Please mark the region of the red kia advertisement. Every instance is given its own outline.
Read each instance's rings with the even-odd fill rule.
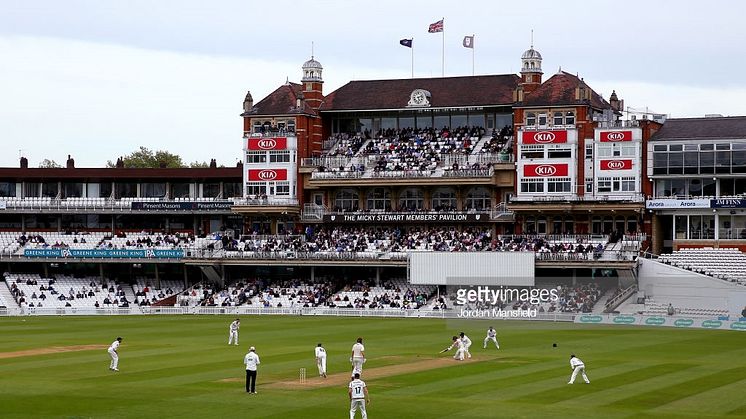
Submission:
[[[628,159],[621,160],[600,160],[600,170],[628,170],[632,169],[632,160]]]
[[[252,151],[271,150],[283,150],[287,149],[287,138],[283,137],[276,138],[248,138],[248,145],[247,149]]]
[[[546,144],[567,143],[567,131],[522,131],[522,144]]]
[[[627,142],[632,141],[632,131],[607,131],[600,133],[600,142]]]
[[[524,177],[567,177],[569,172],[568,164],[528,164],[524,166]]]
[[[287,180],[287,169],[248,169],[248,181],[282,181]]]

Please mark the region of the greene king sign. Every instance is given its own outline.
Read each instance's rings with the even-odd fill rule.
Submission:
[[[523,144],[544,144],[567,143],[567,131],[540,131],[536,132],[530,131],[531,132],[522,131]]]
[[[283,137],[276,138],[249,138],[247,150],[255,150],[259,151],[264,150],[282,150],[287,149],[287,138]]]

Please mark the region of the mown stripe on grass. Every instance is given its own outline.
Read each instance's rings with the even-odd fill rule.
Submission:
[[[648,391],[642,394],[620,400],[607,405],[608,406],[621,407],[625,406],[646,409],[651,409],[684,398],[697,394],[706,389],[711,389],[727,385],[742,380],[746,374],[746,367],[737,367],[723,370],[675,384],[656,388],[654,391]]]
[[[679,399],[651,410],[651,412],[668,414],[678,412],[687,412],[695,414],[708,415],[724,415],[745,405],[746,400],[742,395],[744,388],[746,388],[746,377],[745,379],[721,386],[702,391],[691,396]]]
[[[583,386],[581,395],[598,392],[632,382],[639,381],[672,373],[694,367],[693,364],[671,363],[651,366],[639,366],[630,370],[630,365],[622,365],[609,368],[587,371],[592,384],[586,386],[581,376],[577,376],[575,386]],[[546,404],[552,404],[571,399],[578,394],[570,385],[565,384],[551,389],[523,395],[509,401]],[[565,369],[568,380],[571,374]]]

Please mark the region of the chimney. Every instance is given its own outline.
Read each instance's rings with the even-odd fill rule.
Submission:
[[[123,168],[125,167],[124,164],[122,157],[119,157],[117,160],[115,167],[118,168]]]
[[[251,112],[251,111],[253,107],[253,98],[250,92],[251,91],[247,91],[243,105],[244,112],[247,113]]]
[[[74,163],[74,159],[71,158],[71,155],[68,155],[67,161],[66,164],[66,168],[71,169],[75,167]]]
[[[217,167],[216,159],[211,159],[209,166],[212,169],[216,169]]]
[[[25,157],[21,157],[20,160],[20,168],[25,169],[29,168],[28,167],[28,159]]]

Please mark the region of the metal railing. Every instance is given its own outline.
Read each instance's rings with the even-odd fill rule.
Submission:
[[[586,195],[566,194],[564,195],[514,195],[510,198],[512,202],[622,202],[643,203],[645,199],[644,195],[640,194],[618,195]]]
[[[630,128],[634,128],[640,126],[639,120],[619,120],[615,121],[597,121],[597,128],[602,129]]]
[[[234,205],[239,206],[298,206],[299,204],[298,199],[292,198],[263,197],[262,197],[258,198],[242,198],[234,200]]]

